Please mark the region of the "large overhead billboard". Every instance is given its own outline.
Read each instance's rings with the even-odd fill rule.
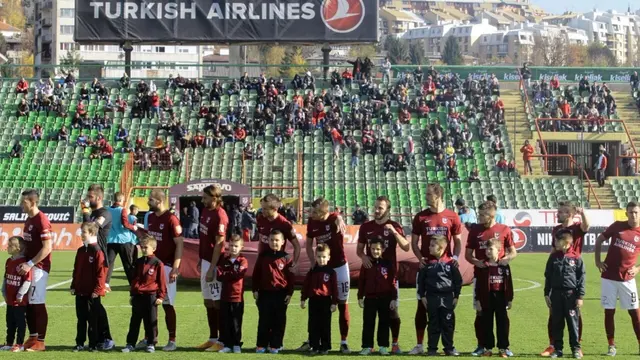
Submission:
[[[191,44],[281,42],[316,43],[375,42],[378,38],[378,0],[164,0],[76,0],[75,41],[82,43],[106,43],[119,44],[125,41],[150,44],[159,43],[180,43]]]

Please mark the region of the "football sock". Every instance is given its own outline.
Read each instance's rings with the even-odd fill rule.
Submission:
[[[427,314],[426,309],[422,303],[418,301],[418,305],[415,317],[415,325],[417,340],[417,344],[423,344],[425,329],[427,325]]]
[[[35,312],[36,331],[38,334],[38,341],[44,341],[46,336],[47,329],[48,323],[48,315],[47,310],[45,304],[35,304],[33,305]]]
[[[554,341],[552,336],[553,330],[551,314],[549,314],[549,316],[547,326],[549,341],[550,346],[554,346]]]
[[[390,321],[390,328],[392,336],[392,342],[395,344],[399,343],[398,342],[399,334],[401,325],[401,321],[399,317],[397,318],[391,318]]]
[[[207,318],[210,331],[210,335],[209,336],[210,339],[217,339],[218,337],[219,315],[218,309],[217,309],[213,307],[207,307]]]
[[[578,333],[579,331],[579,342],[582,342],[582,336],[583,326],[583,322],[581,314],[580,315],[578,319],[579,323]]]
[[[165,312],[165,321],[167,329],[169,333],[169,341],[175,341],[176,337],[177,318],[175,308],[171,305],[162,305]]]
[[[35,305],[27,305],[26,310],[26,319],[28,327],[29,332],[29,336],[37,336],[36,320]]]
[[[477,344],[481,347],[483,343],[484,345],[484,341],[482,335],[483,329],[482,318],[476,311],[476,316],[474,322],[474,327],[475,333],[477,340]]]
[[[638,341],[640,344],[640,309],[632,309],[628,311],[630,316],[631,316],[632,323],[635,334]]]
[[[607,338],[609,345],[614,345],[615,325],[614,317],[615,315],[615,309],[605,309],[605,319],[604,317],[605,325],[605,330]]]
[[[338,304],[339,316],[339,326],[341,338],[342,341],[346,341],[348,336],[349,328],[350,316],[348,304]]]

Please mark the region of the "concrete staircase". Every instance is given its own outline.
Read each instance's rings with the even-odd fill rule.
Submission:
[[[628,129],[636,149],[640,152],[640,116],[636,107],[634,99],[628,90],[623,91],[613,91],[612,93],[617,102],[617,111],[620,119],[624,120]]]
[[[595,180],[591,180],[591,183],[594,187],[594,191],[600,203],[601,209],[618,209],[619,207],[614,193],[612,187],[609,183],[605,183],[604,187],[599,187]],[[594,209],[598,208],[598,203],[592,195],[590,197],[590,207]],[[585,195],[589,195],[589,189],[588,184],[585,180],[583,187]]]
[[[520,95],[520,91],[516,89],[510,90],[501,90],[501,97],[505,105],[505,124],[511,144],[515,147],[515,154],[518,173],[524,176],[524,164],[522,160],[522,155],[519,150],[527,139],[536,149],[536,154],[540,154],[537,148],[537,135],[531,132],[526,113],[524,111],[524,103]],[[533,173],[538,175],[542,174],[539,158],[534,158],[532,161]],[[514,108],[515,110],[515,120],[514,117]]]

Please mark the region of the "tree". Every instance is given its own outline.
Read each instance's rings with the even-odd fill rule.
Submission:
[[[367,57],[371,58],[375,57],[376,53],[376,46],[374,45],[354,45],[350,47],[349,53],[349,57],[353,59],[359,57],[363,59]]]
[[[565,36],[559,33],[550,33],[546,36],[542,36],[538,33],[534,37],[533,53],[532,60],[535,65],[544,66],[566,66],[567,64],[568,51],[567,50],[568,46],[567,41]]]
[[[304,73],[305,69],[304,67],[299,65],[305,65],[306,61],[303,55],[301,47],[294,46],[287,50],[283,62],[284,66],[280,68],[280,76],[288,79],[292,79],[296,74]],[[288,65],[295,65],[293,66],[286,66]]]
[[[442,60],[445,64],[450,65],[463,65],[463,60],[462,55],[457,41],[455,37],[449,36],[446,41],[442,55]]]
[[[34,62],[34,58],[33,54],[24,52],[22,54],[21,61],[21,65],[25,65],[24,66],[20,66],[17,70],[18,76],[27,78],[31,78],[34,77],[34,67],[33,69]]]
[[[619,65],[616,58],[612,51],[608,47],[603,44],[599,42],[592,42],[587,48],[587,66],[598,67],[615,67]]]
[[[424,53],[424,49],[422,40],[419,40],[409,45],[409,56],[410,62],[414,65],[423,65],[425,61]]]
[[[65,55],[60,61],[60,67],[59,69],[62,74],[66,75],[72,72],[77,72],[79,65],[82,61],[82,57],[76,48],[72,48],[74,49],[68,51]]]
[[[408,48],[407,43],[392,35],[386,37],[385,44],[385,49],[390,62],[393,64],[403,64],[409,60],[409,52]]]
[[[575,44],[568,46],[567,53],[567,66],[576,67],[581,67],[585,66],[585,62],[587,58],[587,47],[583,45]]]
[[[4,36],[0,32],[0,53],[4,55],[7,55],[8,45]]]
[[[286,53],[284,48],[280,46],[270,46],[266,51],[264,55],[264,63],[270,65],[280,65],[285,57]],[[279,77],[279,67],[269,66],[266,71],[266,76],[271,77]]]
[[[2,6],[0,9],[0,17],[4,19],[6,23],[19,29],[22,30],[25,28],[26,19],[25,17],[23,5],[21,0],[2,0]]]

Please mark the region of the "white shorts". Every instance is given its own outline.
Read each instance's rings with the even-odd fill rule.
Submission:
[[[205,300],[212,300],[217,301],[221,299],[221,289],[222,285],[220,281],[215,280],[211,282],[206,282],[206,275],[211,265],[211,263],[205,260],[201,261],[200,279],[201,289],[202,295]]]
[[[620,299],[620,307],[625,310],[639,309],[638,294],[635,278],[627,281],[615,281],[607,279],[601,279],[601,304],[604,309],[616,309],[617,299]]]
[[[172,271],[172,267],[165,265],[164,266],[165,278],[167,290],[167,295],[163,301],[163,305],[169,305],[173,306],[174,304],[177,292],[177,279],[175,282],[171,283],[169,282],[170,272]]]
[[[29,304],[45,304],[47,288],[49,273],[39,268],[34,266],[31,270],[32,279],[31,286],[29,292]]]
[[[348,301],[350,289],[350,273],[348,263],[341,266],[333,269],[336,273],[338,284],[338,301]]]

